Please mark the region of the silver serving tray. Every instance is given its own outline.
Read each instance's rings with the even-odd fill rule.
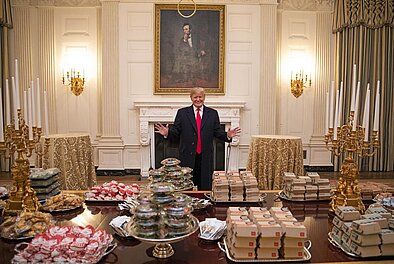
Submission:
[[[342,251],[347,255],[355,258],[362,258],[362,257],[353,253],[348,251],[332,237],[331,232],[329,232],[328,235],[328,241],[334,246]]]
[[[309,261],[311,258],[311,253],[310,255],[309,248],[310,250],[312,244],[310,240],[306,241],[309,243],[307,247],[304,247],[304,257],[299,259],[280,259],[282,258],[276,259],[234,259],[230,254],[225,239],[222,244],[222,242],[218,242],[218,246],[220,250],[224,252],[229,260],[233,262],[242,263],[268,263],[289,262],[302,262]]]
[[[310,202],[327,201],[331,201],[331,198],[320,199],[310,200],[294,200],[290,198],[285,194],[283,190],[278,193],[278,198],[288,201],[293,202]]]
[[[199,230],[199,223],[198,219],[194,216],[190,215],[191,219],[192,227],[189,233],[186,234],[181,236],[170,238],[148,238],[140,237],[135,234],[132,232],[130,235],[136,239],[141,240],[139,241],[145,242],[150,244],[165,243],[173,243],[181,241],[194,233],[198,230]]]
[[[43,207],[42,211],[50,213],[66,212],[71,211],[82,208],[83,204],[83,203],[80,205],[75,207],[69,208],[59,209],[51,210],[47,210],[44,208]]]
[[[206,192],[208,193],[204,193],[204,196],[209,199],[212,203],[221,203],[225,204],[238,203],[249,203],[247,204],[254,203],[260,203],[264,202],[265,199],[267,195],[267,193],[260,193],[258,200],[259,201],[215,201],[212,197],[212,192]]]
[[[117,247],[117,243],[115,242],[111,242],[104,251],[98,261],[91,264],[99,263],[102,259],[103,258],[109,254]],[[22,242],[18,244],[17,244],[14,249],[17,253],[19,253],[24,250],[19,248],[24,245],[28,246],[30,244],[26,242]],[[17,262],[11,261],[11,263],[15,263]]]

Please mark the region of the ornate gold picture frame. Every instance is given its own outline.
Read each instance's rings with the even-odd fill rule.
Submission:
[[[224,95],[224,80],[225,34],[224,24],[225,14],[225,5],[187,5],[165,4],[156,4],[155,9],[155,69],[154,73],[155,81],[155,87],[154,94],[189,94],[190,88],[197,87],[203,87],[207,93],[211,94]]]

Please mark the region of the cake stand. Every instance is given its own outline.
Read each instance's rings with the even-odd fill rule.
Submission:
[[[134,231],[130,231],[130,235],[136,239],[140,240],[141,242],[145,242],[151,244],[155,244],[153,251],[153,256],[160,259],[163,259],[171,257],[174,253],[174,251],[171,245],[171,243],[173,243],[181,241],[188,237],[194,233],[199,229],[199,223],[198,219],[194,216],[190,216],[191,220],[190,222],[191,224],[190,230],[188,233],[181,236],[174,237],[170,238],[146,238],[137,236]]]

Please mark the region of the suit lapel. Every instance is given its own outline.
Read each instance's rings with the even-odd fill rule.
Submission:
[[[193,106],[190,106],[187,110],[187,116],[190,121],[190,122],[192,125],[192,126],[197,133],[197,131],[196,122],[194,113],[193,108]]]
[[[204,106],[203,111],[202,122],[201,126],[201,130],[203,129],[204,125],[206,122],[209,116],[209,110],[208,108]]]

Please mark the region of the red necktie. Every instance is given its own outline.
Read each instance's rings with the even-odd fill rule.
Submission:
[[[202,121],[200,113],[200,108],[197,108],[196,122],[197,128],[197,132],[198,138],[197,142],[196,151],[199,155],[200,154],[202,150],[201,137],[201,121]]]

